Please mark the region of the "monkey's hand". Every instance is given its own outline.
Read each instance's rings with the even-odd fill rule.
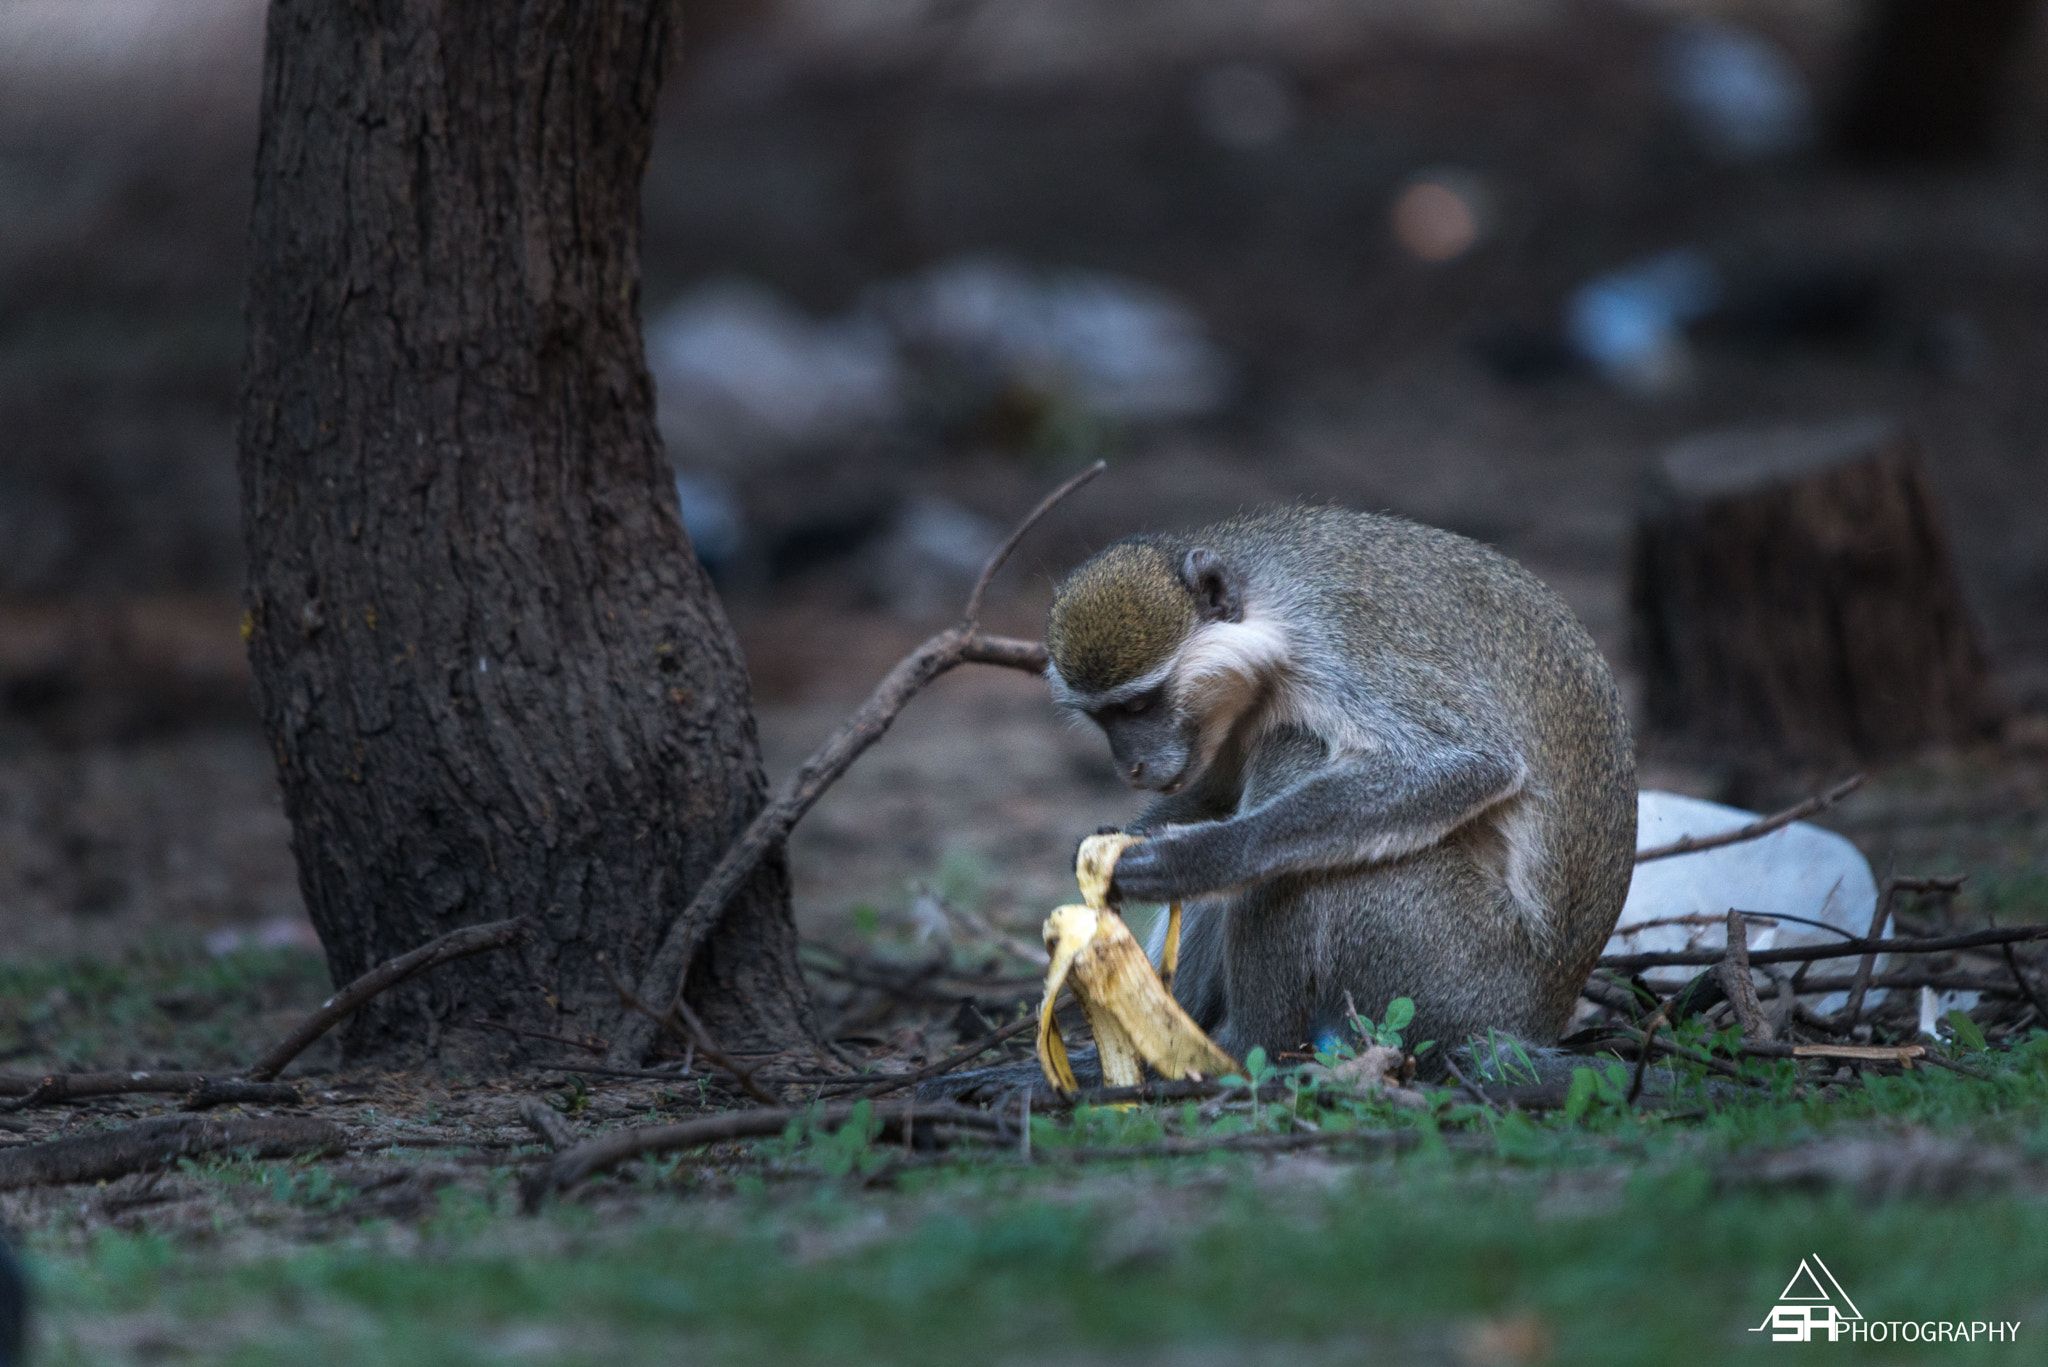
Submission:
[[[1143,839],[1125,848],[1117,859],[1109,892],[1110,902],[1166,903],[1213,890],[1189,864],[1183,844],[1169,833]]]

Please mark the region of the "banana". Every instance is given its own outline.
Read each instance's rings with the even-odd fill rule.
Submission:
[[[1036,1051],[1047,1080],[1065,1095],[1078,1091],[1052,1007],[1062,988],[1071,984],[1095,1035],[1105,1085],[1134,1087],[1142,1081],[1141,1060],[1166,1078],[1213,1077],[1238,1070],[1239,1064],[1212,1042],[1171,996],[1119,914],[1107,908],[1106,897],[1118,855],[1139,838],[1121,833],[1084,840],[1076,860],[1076,875],[1085,904],[1056,907],[1044,924],[1044,939],[1051,957],[1040,1014]],[[1171,907],[1165,966],[1170,975],[1178,955],[1179,905]]]

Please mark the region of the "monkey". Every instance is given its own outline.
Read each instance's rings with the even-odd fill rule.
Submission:
[[[1631,732],[1611,672],[1584,628],[1550,588],[1503,555],[1461,536],[1388,515],[1301,504],[1249,513],[1188,534],[1135,535],[1100,550],[1058,584],[1047,623],[1047,680],[1058,708],[1100,726],[1122,778],[1156,796],[1128,830],[1147,838],[1124,849],[1113,872],[1112,899],[1185,903],[1174,997],[1233,1056],[1314,1047],[1345,1036],[1351,1007],[1374,1019],[1398,996],[1415,1002],[1408,1043],[1441,1042],[1422,1066],[1440,1076],[1444,1052],[1495,1029],[1536,1047],[1556,1041],[1619,916],[1633,870],[1637,788]],[[1148,947],[1159,963],[1166,917]]]

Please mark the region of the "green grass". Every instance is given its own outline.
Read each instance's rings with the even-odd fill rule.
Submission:
[[[1167,1174],[1063,1181],[947,1177],[885,1199],[739,1198],[703,1212],[683,1203],[659,1206],[620,1229],[599,1229],[579,1210],[525,1223],[483,1203],[454,1200],[413,1245],[372,1229],[341,1245],[244,1260],[210,1250],[178,1251],[156,1238],[103,1235],[81,1256],[48,1260],[43,1273],[50,1308],[75,1325],[142,1313],[220,1328],[219,1363],[448,1364],[631,1361],[942,1364],[1100,1352],[1112,1357],[1195,1346],[1350,1343],[1384,1347],[1454,1341],[1461,1326],[1494,1316],[1534,1313],[1556,1337],[1558,1360],[1599,1365],[1779,1359],[1788,1349],[1751,1334],[1802,1257],[1819,1251],[1871,1319],[2018,1320],[2038,1334],[2048,1307],[2048,1207],[2004,1199],[1859,1211],[1849,1199],[1714,1197],[1698,1169],[1638,1172],[1579,1211],[1543,1181],[1428,1161],[1363,1167],[1334,1186],[1278,1191],[1243,1159]],[[1945,1348],[1975,1362],[2038,1361],[2024,1337],[2021,1346]],[[1917,1361],[1921,1348],[1834,1345],[1833,1354],[1871,1361]],[[1164,1227],[1131,1239],[1128,1228],[1160,1203],[1176,1208]],[[75,1342],[49,1354],[52,1365],[106,1361]],[[863,1211],[878,1211],[886,1232],[863,1230]]]
[[[673,1163],[609,1187],[598,1206],[559,1203],[534,1219],[516,1215],[512,1170],[498,1168],[412,1226],[329,1224],[330,1244],[266,1235],[246,1203],[231,1229],[181,1238],[46,1228],[30,1242],[52,1326],[50,1365],[183,1361],[445,1367],[510,1363],[803,1363],[1473,1361],[1472,1325],[1533,1316],[1563,1364],[1779,1362],[1795,1351],[1857,1361],[2035,1362],[2048,1324],[2048,1201],[2024,1190],[1962,1200],[1865,1205],[1853,1194],[1762,1193],[1722,1181],[1766,1149],[1832,1137],[1930,1129],[2048,1159],[2048,1034],[2016,1050],[1968,1056],[1991,1081],[1926,1070],[1823,1093],[1717,1104],[1697,1123],[1637,1115],[1591,1092],[1577,1114],[1501,1120],[1466,1106],[1424,1115],[1365,1106],[1322,1119],[1465,1135],[1394,1160],[1269,1162],[1242,1157],[1071,1167],[1053,1150],[1280,1123],[1277,1112],[1208,1122],[1185,1108],[1082,1113],[1069,1133],[1041,1120],[1036,1167],[992,1155],[903,1172],[896,1190],[867,1190],[862,1138],[791,1136],[756,1150],[756,1162]],[[1871,1320],[2020,1321],[2017,1345],[1839,1344],[1804,1350],[1753,1333],[1802,1258],[1817,1252]],[[310,1215],[340,1210],[349,1192],[295,1165],[219,1162],[186,1172]]]
[[[193,1068],[224,1068],[245,1065],[271,1032],[257,1027],[266,1013],[283,1009],[310,1010],[331,990],[323,957],[302,949],[244,949],[213,957],[192,940],[148,940],[115,961],[90,957],[38,962],[0,962],[0,1050],[11,1056],[0,1068],[19,1072],[51,1067],[158,1067],[165,1059]]]

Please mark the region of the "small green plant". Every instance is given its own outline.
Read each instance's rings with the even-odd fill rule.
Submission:
[[[874,1141],[879,1131],[871,1100],[858,1101],[841,1126],[830,1130],[821,1124],[817,1108],[792,1119],[778,1142],[769,1148],[779,1156],[809,1168],[829,1178],[842,1178],[857,1172],[866,1177],[887,1164],[890,1156],[875,1148]]]
[[[1404,1033],[1414,1020],[1416,1009],[1412,998],[1404,996],[1394,998],[1387,1005],[1378,1024],[1358,1011],[1347,995],[1347,1003],[1350,1007],[1347,1020],[1351,1033],[1359,1041],[1356,1045],[1337,1036],[1327,1036],[1316,1046],[1316,1061],[1328,1068],[1355,1057],[1362,1048],[1371,1047],[1404,1048]],[[1408,1052],[1419,1056],[1435,1046],[1434,1040],[1421,1042]]]
[[[1490,1027],[1484,1037],[1474,1035],[1469,1042],[1469,1053],[1482,1081],[1506,1084],[1533,1084],[1542,1080],[1521,1042]]]
[[[1988,1041],[1976,1023],[1966,1014],[1959,1010],[1950,1010],[1945,1018],[1959,1051],[1982,1052],[1988,1048]]]
[[[563,1115],[576,1115],[588,1110],[590,1102],[587,1081],[580,1074],[570,1074],[561,1092],[556,1096],[548,1098],[550,1105]]]
[[[1619,1061],[1610,1061],[1601,1068],[1574,1067],[1563,1110],[1564,1119],[1569,1123],[1578,1123],[1599,1110],[1627,1111],[1630,1078],[1627,1068]]]

